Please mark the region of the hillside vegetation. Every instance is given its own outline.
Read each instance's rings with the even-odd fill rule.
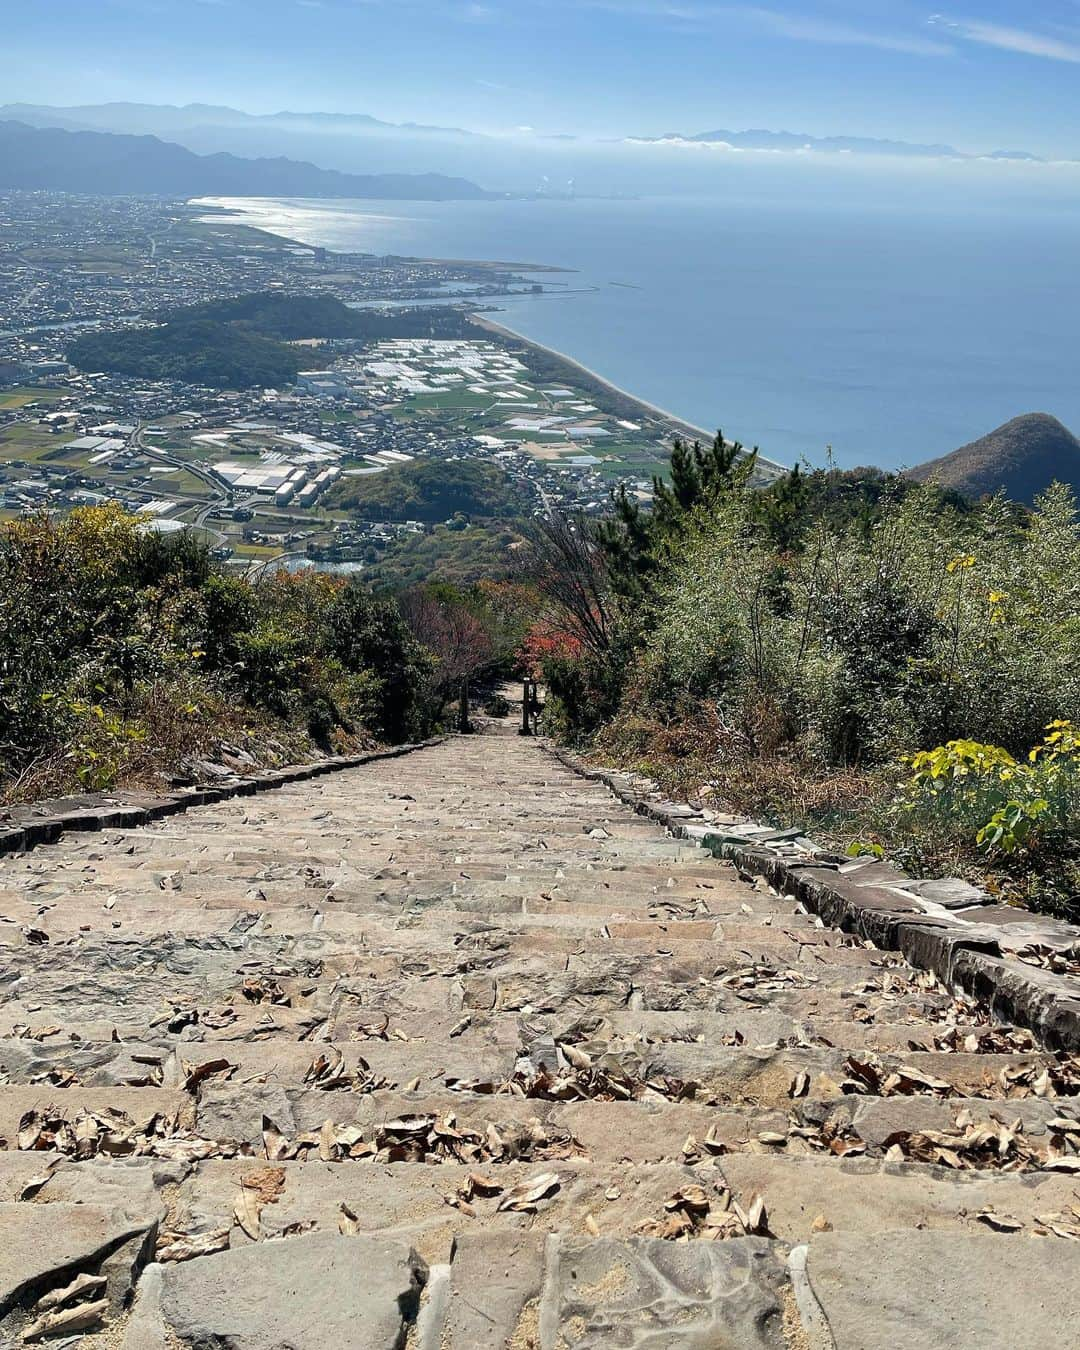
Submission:
[[[913,870],[963,870],[1037,906],[1080,917],[1080,530],[1071,490],[1053,485],[1026,514],[996,498],[976,509],[960,509],[935,487],[870,480],[865,490],[833,480],[792,474],[765,493],[747,489],[752,466],[737,463],[719,440],[712,448],[676,448],[669,484],[658,484],[655,509],[647,516],[623,496],[613,522],[551,522],[539,530],[528,566],[550,604],[527,649],[549,682],[549,725],[566,739],[661,778],[669,788],[762,818],[826,832],[842,847],[883,847]]]
[[[526,504],[523,492],[503,470],[491,464],[473,460],[422,459],[376,474],[341,478],[323,500],[326,506],[355,513],[358,517],[379,520],[442,523],[457,515],[468,518],[502,518],[521,514]]]
[[[384,311],[366,308],[353,309],[329,294],[257,292],[174,311],[165,317],[173,321],[200,319],[237,325],[266,337],[287,341],[316,338],[333,339],[352,339],[375,342],[398,338],[461,338],[478,336],[477,331],[464,312],[452,306],[437,306]]]
[[[482,581],[508,581],[515,576],[514,553],[521,545],[521,521],[492,521],[464,529],[439,525],[420,533],[408,533],[392,541],[365,566],[364,577],[376,592],[393,592],[430,583],[448,583],[461,588],[471,587]]]
[[[523,635],[516,614],[523,608],[513,587],[415,587],[392,599],[374,598],[361,584],[314,572],[263,574],[256,582],[218,570],[204,545],[188,533],[162,537],[116,507],[78,509],[63,519],[26,518],[0,526],[0,800],[33,800],[73,790],[98,790],[120,783],[162,784],[170,774],[199,777],[201,761],[244,752],[263,764],[309,758],[315,751],[417,739],[443,723],[448,703],[461,697],[471,680],[502,669]]]
[[[917,482],[935,481],[973,500],[1002,491],[1011,500],[1029,505],[1055,481],[1068,485],[1075,492],[1080,492],[1080,441],[1057,419],[1045,413],[1034,413],[1015,418],[987,435],[945,456],[928,462],[910,471],[908,477]]]
[[[111,332],[96,332],[76,339],[68,349],[68,361],[83,371],[104,371],[141,379],[176,380],[218,388],[281,387],[295,383],[300,364],[296,349],[233,325],[206,319],[181,319],[153,328],[137,328]]]
[[[158,327],[91,333],[75,339],[66,352],[71,363],[85,371],[105,371],[137,378],[181,380],[217,388],[280,387],[294,383],[302,362],[311,362],[311,353],[300,353],[287,343],[302,339],[349,339],[372,342],[398,338],[455,338],[477,336],[465,312],[449,307],[384,312],[352,309],[331,296],[260,292],[163,313]]]

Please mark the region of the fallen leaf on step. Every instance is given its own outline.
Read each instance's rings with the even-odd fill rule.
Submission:
[[[1024,1226],[1022,1222],[1010,1216],[1000,1215],[989,1209],[985,1209],[976,1215],[976,1219],[999,1232],[1013,1232],[1021,1230]]]
[[[184,1081],[182,1085],[185,1090],[194,1091],[199,1084],[211,1078],[219,1077],[226,1080],[234,1074],[237,1066],[223,1058],[210,1060],[197,1064],[191,1063],[181,1058],[181,1069]]]
[[[468,1187],[467,1199],[471,1199],[474,1195],[493,1196],[501,1193],[504,1189],[502,1183],[480,1173],[472,1172],[467,1177],[460,1190]]]
[[[704,1213],[708,1211],[710,1203],[704,1189],[699,1185],[691,1185],[678,1190],[665,1204],[665,1209],[670,1210],[683,1209],[691,1213],[698,1212]]]
[[[263,1115],[262,1124],[262,1137],[267,1158],[271,1161],[279,1161],[288,1157],[288,1141],[269,1117]]]
[[[63,1308],[45,1315],[26,1328],[22,1334],[23,1341],[32,1341],[60,1332],[75,1332],[85,1330],[98,1325],[102,1320],[109,1307],[107,1298],[95,1302],[79,1304],[69,1308]]]
[[[498,1206],[499,1211],[508,1210],[518,1212],[535,1212],[539,1201],[558,1190],[561,1184],[558,1175],[554,1173],[543,1173],[520,1183],[505,1194]]]
[[[733,1206],[747,1233],[752,1234],[768,1235],[767,1213],[763,1197],[756,1194],[744,1216],[737,1206]]]
[[[244,1175],[241,1179],[241,1186],[256,1193],[262,1205],[275,1203],[284,1189],[286,1178],[285,1169],[278,1167],[264,1167]]]
[[[169,1231],[163,1232],[159,1237],[154,1259],[158,1262],[175,1262],[188,1260],[207,1255],[228,1248],[230,1243],[230,1227],[227,1226],[204,1234],[195,1235],[179,1234]]]
[[[49,1292],[42,1296],[34,1306],[34,1311],[40,1313],[52,1310],[89,1294],[104,1291],[108,1281],[105,1276],[84,1273],[79,1275],[68,1285]]]
[[[258,1193],[254,1190],[241,1186],[234,1208],[233,1215],[235,1221],[249,1238],[256,1241],[260,1238],[260,1212],[262,1207]]]

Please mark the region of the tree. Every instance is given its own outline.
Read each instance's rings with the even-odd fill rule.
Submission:
[[[608,595],[608,571],[598,528],[586,517],[569,518],[557,512],[534,521],[529,530],[525,547],[517,552],[517,566],[522,581],[533,585],[553,608],[563,627],[586,649],[598,655],[604,653],[610,645],[612,617]]]
[[[401,610],[405,621],[418,641],[422,641],[434,656],[436,688],[444,699],[456,695],[458,700],[457,726],[460,733],[471,731],[470,708],[470,683],[493,659],[495,651],[493,642],[483,623],[460,595],[445,587],[418,589],[407,593],[401,600]]]
[[[633,606],[647,603],[666,551],[680,538],[695,511],[725,494],[743,491],[750,483],[757,457],[757,449],[747,452],[739,442],[728,442],[719,430],[709,448],[676,440],[673,445],[668,480],[653,476],[654,499],[651,511],[645,512],[621,484],[614,496],[615,519],[601,523],[597,537],[614,593]]]
[[[372,671],[378,679],[378,730],[390,740],[399,741],[416,734],[421,696],[430,671],[422,643],[395,603],[373,598],[355,582],[337,591],[330,605],[327,620],[330,634],[329,649],[350,672]]]
[[[756,516],[777,548],[785,552],[799,547],[807,524],[807,486],[799,465],[795,464],[793,469],[760,495],[756,502]]]

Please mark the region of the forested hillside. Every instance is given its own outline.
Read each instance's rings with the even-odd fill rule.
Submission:
[[[1057,419],[1047,414],[1035,413],[1015,418],[985,436],[946,455],[912,469],[908,476],[917,482],[934,481],[973,500],[1002,491],[1012,500],[1030,504],[1056,480],[1080,491],[1080,441]]]
[[[296,349],[235,326],[206,319],[180,319],[155,328],[132,328],[110,332],[95,332],[76,339],[68,349],[68,358],[74,366],[86,371],[104,371],[136,378],[183,381],[218,388],[281,387],[295,383],[300,364]]]
[[[477,330],[464,312],[452,306],[436,306],[387,312],[374,308],[352,308],[332,296],[308,293],[257,292],[174,311],[162,317],[173,321],[203,319],[238,325],[263,336],[286,341],[315,338],[348,338],[374,342],[397,338],[476,338]]]
[[[475,460],[422,459],[378,474],[340,478],[326,498],[326,505],[352,512],[361,518],[399,521],[444,522],[457,515],[470,518],[510,517],[523,513],[530,503],[524,492],[500,467]]]
[[[74,340],[68,349],[68,359],[82,371],[105,371],[138,378],[182,380],[218,388],[279,387],[294,383],[302,360],[312,360],[287,344],[302,339],[350,339],[370,342],[413,337],[446,339],[478,336],[466,313],[450,307],[384,312],[352,309],[331,296],[261,292],[162,313],[159,326],[90,333]]]

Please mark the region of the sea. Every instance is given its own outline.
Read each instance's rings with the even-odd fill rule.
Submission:
[[[901,469],[953,450],[1023,412],[1050,412],[1080,434],[1080,234],[1075,211],[1021,203],[980,210],[935,204],[899,211],[892,205],[789,201],[740,203],[712,197],[506,200],[433,203],[217,198],[245,222],[326,249],[437,258],[485,260],[568,269],[535,275],[545,294],[497,299],[491,317],[525,337],[563,352],[617,385],[699,427],[722,430],[779,462]]]

